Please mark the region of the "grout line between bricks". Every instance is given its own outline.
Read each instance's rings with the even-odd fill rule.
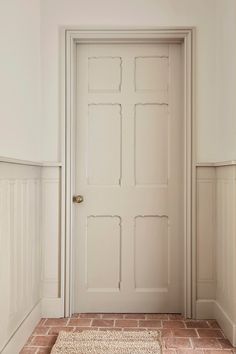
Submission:
[[[196,349],[194,347],[194,342],[193,344],[192,338],[189,338],[190,344],[192,349]]]

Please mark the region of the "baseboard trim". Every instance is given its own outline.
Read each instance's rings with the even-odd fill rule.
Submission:
[[[43,298],[41,301],[41,311],[42,317],[51,318],[57,318],[64,317],[64,306],[63,299],[61,298]]]
[[[232,321],[228,315],[219,303],[215,300],[198,300],[196,303],[196,318],[199,319],[216,319],[220,326],[223,330],[226,336],[234,347],[236,347],[236,324]]]
[[[228,315],[217,301],[215,301],[215,318],[224,332],[227,337],[234,347],[236,347],[236,324],[232,321]]]
[[[214,300],[197,300],[196,303],[196,318],[199,319],[212,319],[214,318],[214,314],[215,302]]]
[[[20,351],[24,345],[31,334],[33,330],[41,318],[41,302],[39,302],[25,319],[14,333],[10,339],[1,352],[3,354],[19,354]]]

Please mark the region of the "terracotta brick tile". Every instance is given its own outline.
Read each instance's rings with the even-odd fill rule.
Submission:
[[[220,328],[220,327],[217,321],[215,320],[209,320],[207,321],[210,327],[213,328]]]
[[[74,330],[74,332],[81,332],[89,330],[91,331],[92,330],[98,330],[98,328],[94,327],[93,328],[89,327],[75,327]]]
[[[32,334],[27,340],[26,345],[30,345],[31,341],[32,343],[33,336]]]
[[[46,318],[41,318],[37,325],[38,326],[40,326],[44,324],[46,320]]]
[[[154,319],[163,320],[161,319],[165,320],[168,320],[168,314],[147,314],[146,317],[148,319]]]
[[[37,348],[33,348],[35,347],[31,348],[25,348],[20,351],[20,354],[35,354],[37,352]]]
[[[172,330],[174,338],[175,337],[196,337],[198,336],[196,330],[194,329],[184,329],[178,328],[180,329],[174,329]]]
[[[47,334],[50,328],[51,327],[41,326],[43,327],[38,326],[40,327],[36,327],[34,330],[33,335],[43,335]]]
[[[50,335],[56,335],[61,331],[72,332],[74,329],[74,327],[58,327],[54,326],[56,327],[51,327],[48,333]]]
[[[154,328],[154,327],[157,328],[161,328],[162,326],[162,324],[160,320],[140,320],[139,323],[139,327]]]
[[[124,318],[124,314],[118,314],[110,313],[106,313],[108,314],[104,314],[103,313],[102,318],[107,319],[122,319]]]
[[[116,320],[115,322],[115,326],[118,327],[137,327],[138,325],[138,321],[133,319],[122,319],[124,320],[120,319],[122,320]]]
[[[68,321],[68,319],[66,318],[57,318],[55,319],[48,319],[44,322],[44,326],[66,326],[66,325]]]
[[[145,328],[135,327],[131,328],[133,327],[127,327],[122,329],[124,330],[122,331],[132,331],[136,332],[140,331],[144,331],[148,330]]]
[[[207,321],[200,320],[192,321],[194,320],[189,320],[185,322],[187,328],[209,328],[209,326],[207,322]]]
[[[168,337],[164,339],[165,348],[169,349],[172,348],[180,349],[185,348],[191,348],[191,344],[189,338],[182,338]]]
[[[203,349],[214,349],[221,348],[220,344],[217,339],[213,338],[191,338],[191,340],[193,344],[194,348]]]
[[[170,314],[168,315],[170,320],[184,320],[185,319],[183,315],[181,314]]]
[[[78,316],[81,318],[85,318],[90,319],[101,318],[102,316],[101,314],[97,313],[83,313]]]
[[[114,323],[114,320],[107,319],[109,320],[101,319],[94,319],[92,322],[92,326],[101,327],[113,327]]]
[[[220,342],[221,348],[226,349],[233,349],[233,348],[231,344],[228,339],[224,338],[225,339],[218,339],[219,344]]]
[[[110,313],[102,314],[96,313],[86,314],[74,313],[71,318],[49,319],[44,318],[40,320],[33,333],[28,340],[26,346],[21,350],[20,354],[49,354],[60,330],[72,331],[79,332],[89,330],[98,330],[103,331],[107,330],[124,331],[132,330],[133,331],[158,330],[161,334],[161,339],[163,346],[163,354],[236,354],[236,351],[225,337],[218,324],[215,320],[198,320],[184,319],[184,316],[180,314],[158,314],[154,313],[148,314],[130,314]]]
[[[37,354],[50,354],[51,352],[52,347],[47,347],[49,348],[39,348],[39,352],[38,350]]]
[[[126,319],[145,319],[145,315],[143,314],[125,314],[124,317]]]
[[[197,329],[198,335],[201,337],[205,337],[220,338],[224,338],[224,336],[221,330],[219,329]]]
[[[158,329],[158,332],[159,330],[161,334],[161,338],[166,337],[173,337],[173,334],[171,329]]]
[[[74,319],[70,319],[68,325],[69,326],[75,326],[86,327],[90,326],[92,321],[91,319],[87,319],[73,318]]]
[[[33,345],[40,346],[51,346],[55,343],[57,336],[51,335],[47,335],[49,336],[35,336],[33,339],[31,344]]]
[[[230,354],[234,352],[233,350],[219,349],[221,350],[217,349],[219,350],[204,350],[204,354]]]
[[[175,320],[168,320],[170,321],[165,321],[161,322],[163,323],[163,328],[185,328],[185,323],[183,321]]]
[[[108,331],[106,330],[113,331],[122,331],[122,328],[115,327],[111,327],[105,328],[107,327],[102,327],[97,329],[100,331]]]
[[[189,349],[178,349],[177,352],[177,354],[204,354],[204,351],[203,350]],[[219,352],[218,354],[220,354]]]

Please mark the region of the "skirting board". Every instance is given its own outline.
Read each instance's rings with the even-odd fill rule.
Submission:
[[[43,318],[57,318],[64,317],[64,306],[63,299],[61,298],[43,298],[41,301],[41,314]]]
[[[228,315],[216,300],[198,300],[196,303],[196,318],[199,319],[216,319],[220,326],[223,330],[226,336],[234,347],[236,347],[236,324],[232,321]]]
[[[230,341],[233,346],[236,347],[236,324],[232,321],[224,310],[219,304],[219,303],[215,301],[215,305],[214,312],[215,318],[223,330],[225,334]]]
[[[10,339],[6,346],[4,348],[1,352],[3,354],[19,354],[20,351],[33,331],[33,330],[41,318],[41,302],[39,302],[25,319]]]
[[[214,319],[214,313],[215,301],[213,300],[197,300],[196,303],[196,318],[199,319]]]

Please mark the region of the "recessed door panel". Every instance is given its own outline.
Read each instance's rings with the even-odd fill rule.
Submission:
[[[121,221],[119,217],[103,216],[89,216],[87,219],[87,233],[86,254],[87,252],[86,263],[87,289],[90,291],[118,291],[120,284],[120,276],[121,232]]]
[[[88,84],[89,92],[97,91],[98,92],[120,91],[121,81],[121,57],[88,57],[88,63],[89,71]]]
[[[135,57],[135,87],[136,91],[141,90],[150,90],[152,91],[159,90],[168,91],[168,79],[169,71],[168,64],[169,64],[168,60],[168,56],[158,57],[152,57],[145,56],[141,57]]]
[[[161,291],[168,292],[168,265],[170,261],[169,257],[168,222],[168,218],[164,216],[150,216],[137,216],[135,219],[135,236],[134,240],[135,244],[135,286],[137,291],[157,292]],[[158,270],[160,271],[153,271]]]
[[[137,104],[135,107],[135,170],[136,184],[155,184],[167,184],[168,176],[168,106],[165,104]]]
[[[88,184],[93,185],[119,185],[121,176],[121,104],[90,104],[88,107],[88,169],[87,174]]]

